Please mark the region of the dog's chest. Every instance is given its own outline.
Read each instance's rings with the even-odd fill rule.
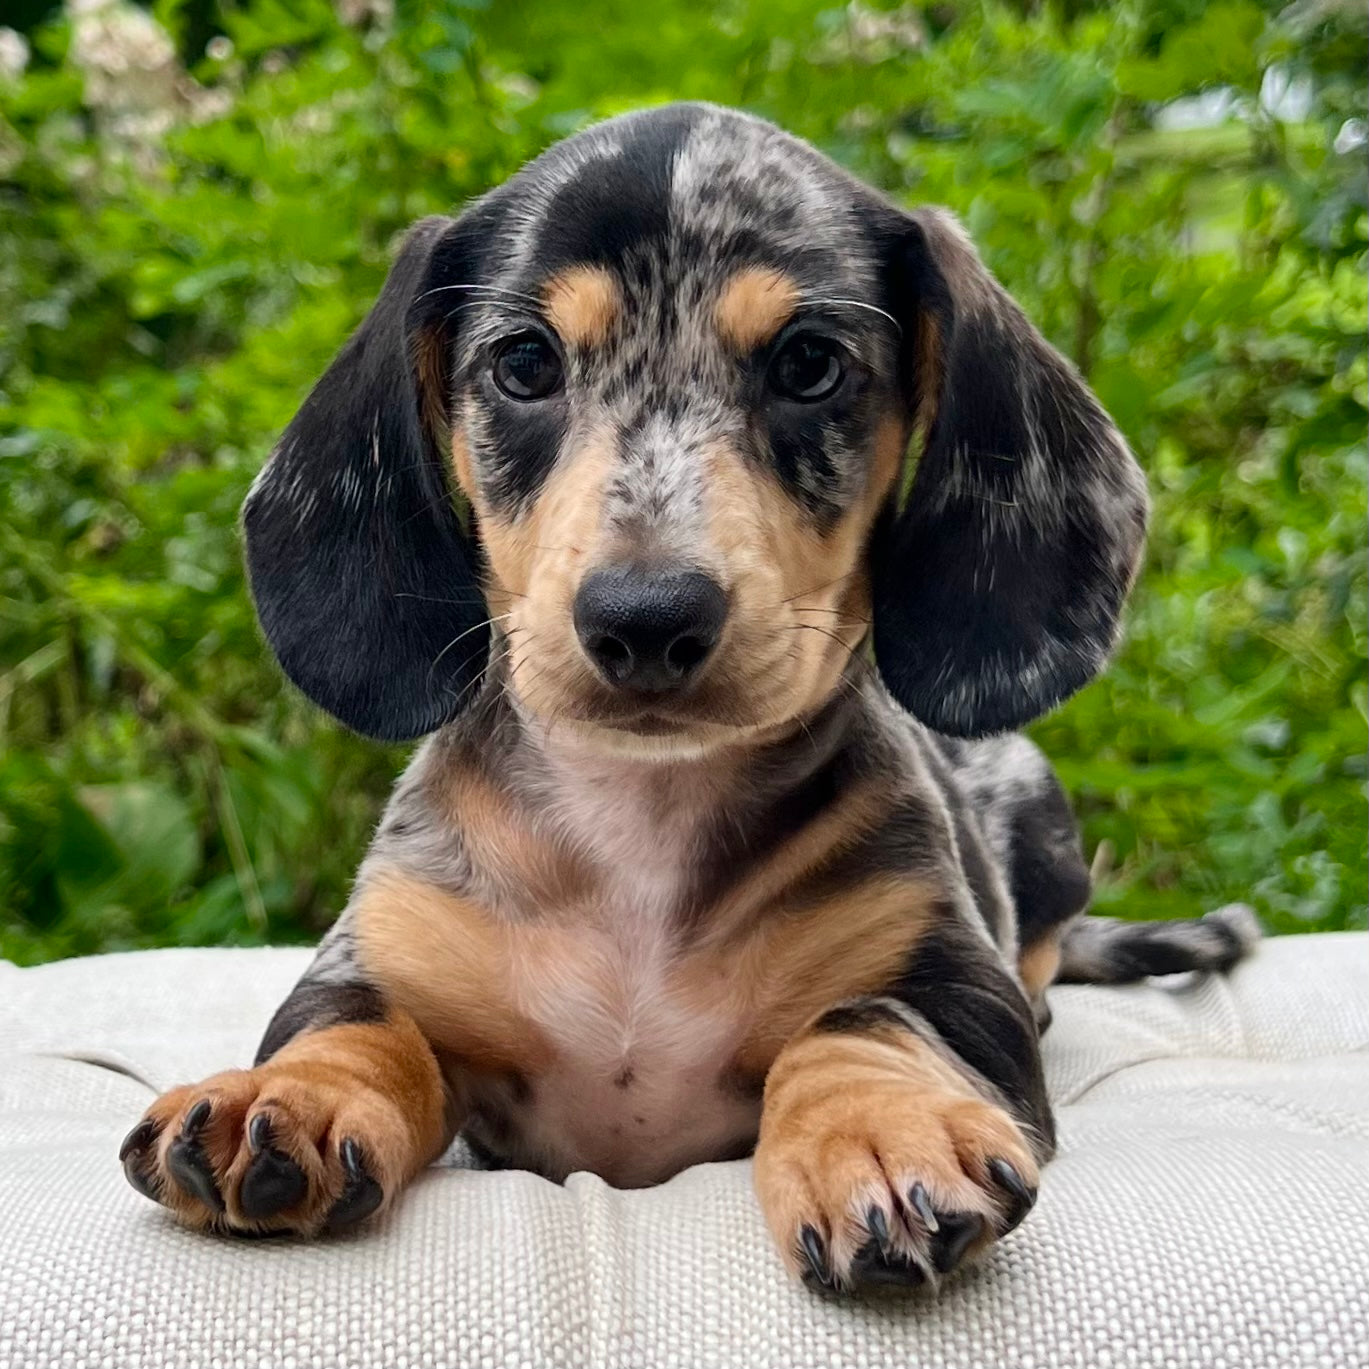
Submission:
[[[592,916],[577,915],[552,956],[514,956],[509,989],[519,1010],[549,1047],[538,1067],[515,1084],[492,1080],[483,1091],[474,1130],[479,1140],[482,1121],[492,1150],[556,1176],[586,1168],[623,1187],[657,1182],[688,1164],[745,1151],[755,1135],[760,1101],[736,1087],[733,1065],[748,1028],[746,1011],[709,961],[681,936],[682,892],[688,885],[693,844],[690,823],[665,820],[629,788],[593,804],[581,803],[566,822],[566,834],[600,869]]]

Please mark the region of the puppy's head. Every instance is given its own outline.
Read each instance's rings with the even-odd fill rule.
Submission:
[[[738,740],[802,715],[828,696],[872,627],[878,666],[894,696],[928,725],[967,736],[1018,726],[1076,690],[1104,663],[1140,552],[1146,509],[1141,474],[1095,398],[997,285],[949,215],[897,210],[803,143],[752,117],[707,106],[679,106],[618,118],[557,146],[455,220],[427,219],[411,232],[377,304],[304,404],[250,495],[244,515],[252,583],[264,629],[288,674],[316,701],[357,730],[389,739],[423,734],[455,716],[473,695],[495,628],[508,643],[509,685],[525,711],[617,748],[671,754]],[[924,438],[912,482],[900,477],[913,430]],[[454,488],[470,503],[468,530],[454,512]]]

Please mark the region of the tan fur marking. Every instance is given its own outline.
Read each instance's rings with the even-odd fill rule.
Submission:
[[[432,792],[435,809],[447,816],[453,830],[459,831],[472,863],[509,892],[510,901],[517,906],[540,910],[582,907],[597,889],[596,870],[580,853],[539,833],[534,818],[521,810],[509,792],[464,764],[437,771]]]
[[[991,1158],[1007,1159],[1032,1188],[1039,1182],[1038,1169],[1017,1123],[1001,1108],[984,1100],[960,1074],[929,1045],[910,1033],[812,1034],[802,1036],[783,1051],[768,1076],[753,1175],[762,1210],[788,1267],[799,1272],[798,1238],[803,1226],[812,1226],[826,1243],[837,1278],[847,1280],[855,1254],[868,1238],[866,1215],[873,1204],[884,1210],[895,1248],[926,1265],[929,1233],[904,1205],[914,1183],[922,1184],[936,1210],[981,1214],[987,1221],[986,1233],[969,1252],[971,1258],[991,1242],[1005,1215],[1004,1198],[986,1167]]]
[[[391,869],[373,875],[354,900],[360,959],[388,999],[407,1011],[433,1046],[467,1066],[485,1072],[532,1073],[546,1066],[553,1050],[531,1018],[517,1003],[515,971],[519,962],[534,961],[550,966],[575,960],[574,937],[560,927],[504,923],[476,905]]]
[[[549,280],[541,291],[547,316],[561,338],[572,346],[589,347],[603,345],[621,314],[622,304],[619,288],[613,276],[605,268],[581,265],[570,268]]]
[[[935,318],[925,310],[919,313],[916,324],[917,347],[916,352],[916,374],[915,427],[924,440],[934,423],[939,408],[944,372],[940,329]]]
[[[445,357],[446,345],[439,331],[433,328],[425,328],[418,332],[414,342],[413,358],[417,377],[421,421],[430,440],[440,449],[440,441],[448,426],[447,401],[448,386]]]
[[[707,453],[709,532],[726,572],[733,599],[726,654],[733,667],[729,687],[735,695],[755,700],[759,725],[784,722],[813,709],[832,694],[850,656],[868,631],[870,588],[863,557],[872,522],[896,481],[907,440],[904,425],[890,418],[875,433],[865,489],[836,527],[825,532],[815,527],[779,482],[722,445]]]
[[[534,504],[522,515],[511,520],[496,513],[482,501],[476,504],[482,519],[482,534],[493,572],[492,594],[526,596],[534,571],[540,578],[545,572],[561,578],[595,548],[598,540],[602,497],[614,456],[613,440],[607,433],[591,433],[567,451],[551,472]]]
[[[714,316],[719,333],[725,343],[740,352],[748,352],[768,342],[792,315],[799,299],[799,291],[794,279],[785,273],[769,268],[749,267],[734,275],[723,287],[715,307]]]
[[[1060,967],[1062,953],[1058,934],[1049,934],[1021,951],[1019,958],[1019,974],[1028,995],[1034,998],[1053,982]]]
[[[734,1065],[742,1074],[761,1074],[768,1070],[786,1043],[808,1023],[841,1000],[878,991],[890,982],[929,926],[933,901],[929,890],[912,882],[881,878],[801,910],[772,909],[749,938],[724,948],[711,972],[735,1001],[747,1005],[751,1030],[739,1046]]]
[[[451,450],[453,466],[458,486],[467,499],[474,503],[476,499],[476,487],[473,474],[469,445],[463,433],[457,432],[452,435]]]
[[[486,597],[492,614],[503,618],[513,647],[510,672],[515,692],[534,712],[553,713],[565,698],[595,687],[595,678],[575,635],[572,612],[573,597],[586,568],[599,560],[603,499],[617,453],[610,434],[594,431],[562,456],[530,510],[512,520],[477,505],[490,574]]]

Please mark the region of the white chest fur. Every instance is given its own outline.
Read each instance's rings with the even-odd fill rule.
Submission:
[[[547,810],[559,836],[599,871],[593,908],[580,911],[566,955],[513,966],[512,989],[520,1012],[539,1028],[552,1048],[547,1067],[531,1080],[527,1094],[509,1109],[519,1151],[549,1173],[589,1168],[623,1187],[655,1182],[692,1162],[734,1153],[753,1136],[760,1109],[729,1082],[728,1072],[746,1028],[743,1011],[681,939],[682,902],[690,885],[703,797],[682,784],[673,794],[656,769],[648,776],[617,768],[609,775],[584,778],[549,795]]]

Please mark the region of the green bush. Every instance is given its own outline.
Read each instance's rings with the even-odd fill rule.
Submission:
[[[273,439],[380,286],[393,237],[414,217],[459,206],[562,134],[620,109],[685,96],[745,105],[803,134],[904,201],[950,204],[1033,318],[1085,371],[1147,467],[1156,507],[1149,561],[1130,610],[1127,645],[1109,674],[1035,729],[1076,797],[1099,877],[1098,906],[1129,917],[1189,915],[1228,899],[1250,898],[1275,930],[1364,925],[1366,884],[1365,13],[1362,3],[1140,0],[1131,3],[823,8],[787,0],[602,5],[450,3],[164,0],[149,17],[119,1],[34,25],[27,70],[1,74],[16,41],[0,37],[0,954],[22,961],[131,946],[311,939],[336,912],[402,754],[349,737],[284,687],[257,634],[240,570],[236,509]]]

